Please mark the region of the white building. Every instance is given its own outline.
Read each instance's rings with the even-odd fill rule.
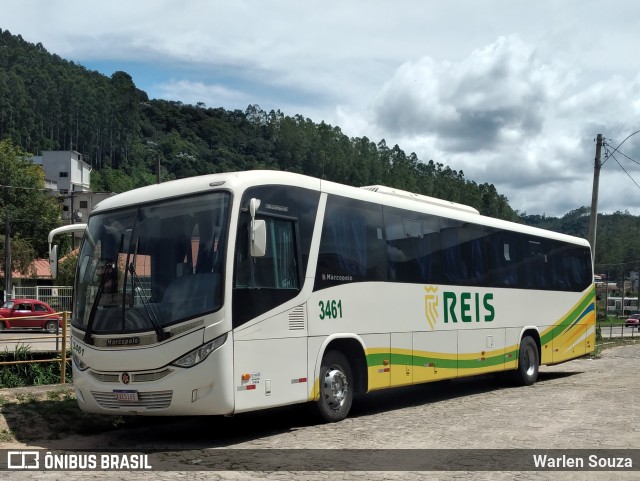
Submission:
[[[75,151],[44,151],[42,154],[42,165],[44,169],[46,178],[57,182],[57,186],[61,195],[64,195],[72,191],[89,191],[90,187],[90,174],[92,169],[90,165],[84,162],[81,154]]]
[[[90,176],[92,167],[81,159],[83,155],[75,151],[43,151],[41,156],[34,157],[34,162],[42,166],[45,174],[46,187],[60,195],[62,199],[62,219],[68,223],[81,223],[86,221],[91,210],[98,203],[113,194],[110,193],[98,193],[90,191]],[[74,245],[77,245],[81,236],[74,235]]]
[[[77,222],[82,217],[86,218],[93,204],[89,206],[87,199],[83,199],[84,212],[81,212],[78,197],[82,193],[90,193],[90,180],[91,166],[82,160],[82,155],[75,151],[43,151],[41,156],[33,158],[35,162],[43,166],[47,188],[53,188],[63,199],[63,220]]]

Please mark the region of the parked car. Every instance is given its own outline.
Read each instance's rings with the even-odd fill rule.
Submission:
[[[13,299],[5,302],[0,309],[0,330],[16,328],[41,329],[53,333],[57,333],[61,319],[49,305],[41,301],[33,299]]]
[[[640,314],[631,314],[625,321],[625,327],[640,327]]]

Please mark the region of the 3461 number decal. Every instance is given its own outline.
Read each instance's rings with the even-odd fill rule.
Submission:
[[[319,318],[320,320],[329,319],[337,319],[343,317],[342,308],[342,304],[341,300],[327,300],[326,302],[321,300],[318,304],[320,309]]]

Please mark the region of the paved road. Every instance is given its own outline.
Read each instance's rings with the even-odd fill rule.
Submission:
[[[53,352],[60,351],[62,343],[61,330],[59,331],[58,335],[45,332],[23,329],[12,329],[10,330],[0,331],[0,352],[8,351],[13,352],[19,346],[27,346],[32,351]]]
[[[155,467],[182,465],[189,468],[210,465],[212,448],[255,449],[300,448],[344,449],[401,449],[503,449],[512,448],[535,449],[613,449],[623,457],[629,448],[640,448],[640,425],[636,410],[627,408],[640,398],[640,344],[604,350],[598,359],[581,359],[542,369],[538,383],[530,387],[510,388],[491,376],[377,392],[360,399],[354,406],[351,417],[338,424],[317,424],[304,405],[242,415],[231,418],[143,418],[136,427],[95,436],[42,441],[36,445],[44,448],[91,449],[151,449],[158,452],[165,449]],[[337,472],[173,471],[155,471],[151,473],[80,472],[64,475],[66,481],[90,479],[126,479],[217,480],[221,479],[318,480],[361,480],[468,479],[490,480],[569,479],[639,479],[639,472],[483,472]],[[31,480],[32,474],[12,472],[4,479]],[[51,480],[63,479],[61,473],[47,472],[38,475],[38,479]]]

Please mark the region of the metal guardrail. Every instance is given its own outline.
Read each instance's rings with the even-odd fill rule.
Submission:
[[[640,337],[640,329],[633,327],[625,327],[624,324],[615,324],[617,325],[609,324],[606,325],[602,324],[598,324],[596,328],[600,329],[600,333],[603,338],[629,338]]]
[[[36,360],[14,361],[10,361],[0,362],[0,366],[5,365],[32,364],[51,362],[61,362],[61,368],[60,383],[65,385],[66,381],[67,346],[68,321],[70,317],[70,312],[66,311],[61,312],[56,312],[55,315],[62,315],[62,321],[61,326],[62,332],[58,332],[55,336],[49,336],[39,338],[41,339],[47,339],[56,338],[56,351],[60,351],[60,357],[58,358]],[[25,340],[32,340],[32,338],[17,338],[16,341]],[[61,343],[61,347],[59,350],[59,341]]]

